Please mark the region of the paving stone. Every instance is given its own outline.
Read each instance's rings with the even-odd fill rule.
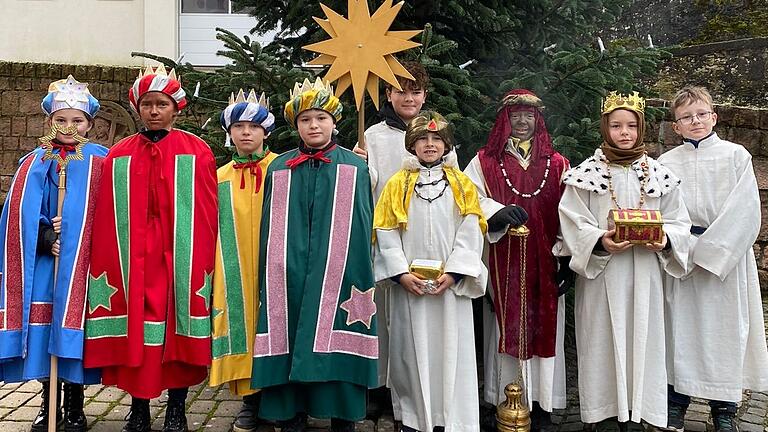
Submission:
[[[94,399],[101,402],[117,402],[127,395],[126,393],[118,388],[114,387],[106,387],[97,395],[96,395]]]
[[[307,423],[310,428],[326,429],[330,428],[331,424],[331,423],[330,419],[320,419],[309,417]]]
[[[201,430],[209,431],[222,432],[230,431],[234,422],[234,417],[213,417],[205,424]]]
[[[117,420],[124,421],[131,409],[127,406],[121,405],[117,405],[107,410],[108,411],[102,415],[105,420]],[[94,403],[99,403],[97,402],[91,402]]]
[[[710,416],[709,411],[705,412],[697,412],[696,411],[692,412],[686,413],[686,420],[694,421],[699,422],[706,422],[709,417]]]
[[[41,383],[37,381],[28,381],[20,385],[20,387],[15,391],[19,392],[32,393],[37,393],[41,392],[42,388]]]
[[[190,430],[196,430],[201,428],[207,419],[208,415],[206,412],[202,414],[187,414],[187,420],[188,426]]]
[[[25,403],[25,406],[33,406],[40,407],[42,404],[42,397],[40,393],[38,393],[31,399]]]
[[[156,418],[152,423],[151,429],[155,431],[162,430],[164,422],[164,417],[160,417]]]
[[[562,425],[561,425],[559,430],[562,432],[573,432],[582,431],[584,428],[584,424],[580,422],[573,422],[571,423],[566,423]]]
[[[751,394],[751,399],[761,401],[768,401],[768,394],[767,394],[760,392],[755,392]]]
[[[21,383],[8,383],[3,386],[3,389],[10,390],[15,390],[21,386]]]
[[[24,405],[28,401],[35,395],[28,393],[18,393],[14,392],[1,399],[0,400],[0,407],[13,408],[19,407]]]
[[[13,410],[10,408],[0,408],[0,420]]]
[[[763,432],[765,427],[761,424],[757,424],[747,423],[741,422],[739,425],[739,429],[743,432]]]
[[[763,417],[748,413],[741,416],[740,419],[742,423],[746,422],[749,423],[762,425],[764,423],[764,419]]]
[[[689,406],[688,411],[688,413],[693,412],[697,412],[708,413],[710,412],[710,408],[707,404],[697,403],[693,404],[693,403]]]
[[[88,430],[91,432],[120,432],[125,423],[124,421],[117,421],[103,420],[99,421]]]
[[[105,387],[98,385],[87,385],[89,386],[85,386],[84,393],[85,398],[90,398],[94,396]]]
[[[242,402],[238,401],[222,401],[217,408],[215,412],[215,416],[221,416],[232,417],[236,416],[240,409]]]
[[[150,406],[150,418],[162,417],[165,409],[165,405],[161,405],[163,406]]]
[[[84,406],[84,412],[88,415],[99,417],[107,413],[107,411],[110,407],[110,403],[95,401],[91,401],[91,402]]]
[[[216,403],[215,401],[207,400],[194,400],[190,405],[187,411],[190,413],[208,413],[212,411],[215,407]],[[238,409],[239,412],[239,406]]]
[[[379,418],[376,427],[376,432],[394,432],[394,426],[395,424],[392,415],[386,414]]]
[[[13,393],[10,391],[12,390],[0,389],[0,390],[0,399],[2,399],[9,394]]]
[[[694,432],[704,432],[707,430],[706,423],[702,422],[694,421],[685,421],[684,423],[686,432],[687,431]]]
[[[371,420],[362,420],[364,421],[356,422],[355,426],[355,430],[358,432],[376,432],[376,427],[375,423]]]
[[[4,432],[28,432],[30,428],[30,424],[23,422],[0,421],[0,429]]]
[[[87,425],[90,426],[94,425],[97,421],[99,421],[97,417],[91,416],[86,416],[87,421]]]
[[[197,395],[197,399],[209,400],[213,400],[215,398],[216,394],[216,390],[212,388],[205,388]]]
[[[40,409],[36,407],[27,407],[23,406],[14,410],[6,416],[4,420],[31,422],[35,419]]]
[[[228,388],[225,388],[220,390],[217,394],[215,398],[217,400],[224,401],[228,401],[241,400],[241,396],[233,395],[229,392]]]
[[[752,399],[749,403],[750,408],[756,408],[768,411],[768,401],[763,401]]]

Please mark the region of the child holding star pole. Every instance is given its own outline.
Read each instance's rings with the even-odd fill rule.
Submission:
[[[10,383],[39,379],[43,384],[41,409],[32,426],[33,431],[49,431],[49,420],[63,426],[67,432],[85,431],[88,423],[83,412],[83,384],[99,383],[99,371],[83,367],[84,315],[86,304],[87,267],[91,249],[91,226],[93,219],[93,207],[103,160],[108,150],[83,138],[93,125],[94,116],[99,109],[99,103],[90,93],[85,83],[81,83],[71,76],[52,83],[41,105],[52,132],[41,139],[42,145],[22,158],[7,195],[0,222],[0,267],[4,270],[0,279],[0,380]],[[50,383],[49,374],[64,381],[63,418],[58,403],[51,403],[51,396],[58,400],[58,382]]]

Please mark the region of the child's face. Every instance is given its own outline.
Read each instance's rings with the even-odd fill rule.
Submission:
[[[247,121],[240,121],[232,124],[229,131],[232,140],[240,156],[245,156],[262,151],[265,134],[265,130],[260,126],[255,123]]]
[[[148,130],[162,130],[160,129],[170,130],[177,114],[176,104],[171,97],[161,92],[155,91],[151,91],[142,96],[139,102],[139,114],[142,121]]]
[[[92,128],[93,124],[87,117],[84,112],[77,109],[68,108],[55,111],[48,120],[49,126],[52,124],[56,124],[61,128],[66,128],[75,125],[77,129],[77,134],[85,138],[86,133]],[[77,142],[72,136],[57,132],[56,139],[63,144],[76,144]]]
[[[393,88],[386,89],[387,100],[392,103],[395,113],[406,123],[415,117],[421,110],[426,98],[426,91],[422,89],[416,89],[407,86],[403,86],[403,91]]]
[[[673,129],[677,134],[689,139],[698,140],[703,139],[711,133],[717,121],[717,114],[714,113],[712,106],[703,101],[698,101],[678,107],[674,112],[675,120],[673,124]]]
[[[418,138],[414,144],[414,148],[416,155],[420,162],[430,164],[439,160],[445,154],[445,143],[438,133],[432,132],[428,132],[427,134]]]
[[[616,109],[608,115],[609,134],[611,139],[618,148],[623,149],[630,149],[634,147],[638,137],[638,118],[633,112],[623,109]]]
[[[317,109],[311,109],[301,112],[298,116],[296,122],[296,126],[300,136],[303,141],[307,146],[317,148],[322,148],[330,142],[334,126],[334,119],[331,114],[325,111]]]
[[[516,111],[510,113],[510,123],[512,127],[511,136],[522,141],[526,141],[531,139],[535,131],[535,114],[531,111]]]

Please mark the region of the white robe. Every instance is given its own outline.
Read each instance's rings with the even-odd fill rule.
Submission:
[[[648,158],[649,174],[644,209],[659,209],[665,222],[663,228],[671,244],[671,250],[655,253],[639,245],[615,255],[604,252],[593,253],[593,248],[607,230],[609,210],[614,207],[605,178],[606,164],[600,161],[602,153],[598,148],[595,155],[567,173],[564,180],[567,186],[559,207],[565,249],[572,257],[570,266],[578,275],[576,283],[575,314],[581,420],[591,424],[616,415],[621,422],[631,420],[638,423],[642,419],[653,425],[667,426],[667,377],[665,363],[663,277],[665,271],[678,276],[685,273],[690,225],[677,178],[654,160]],[[630,167],[610,166],[612,181],[619,205],[623,208],[637,208],[640,198],[640,164],[638,160]]]
[[[386,183],[400,168],[403,160],[411,154],[405,149],[405,131],[389,126],[383,121],[368,128],[365,132],[366,149],[368,153],[368,162],[374,206],[378,201]],[[379,344],[378,373],[378,387],[385,386],[387,381],[389,353],[389,325],[387,312],[388,308],[389,298],[386,282],[376,283],[377,290],[375,301],[377,308],[377,333]]]
[[[406,425],[421,431],[431,432],[434,426],[445,426],[446,432],[459,431],[479,431],[478,389],[471,299],[482,296],[485,291],[487,272],[481,258],[483,239],[476,215],[461,216],[455,203],[451,188],[447,187],[443,195],[431,204],[413,194],[408,209],[408,230],[376,230],[377,250],[374,267],[376,279],[389,286],[390,360],[387,386],[392,389],[394,415]],[[446,272],[462,274],[464,279],[438,296],[428,295],[416,296],[409,293],[401,286],[392,282],[389,278],[407,272],[412,259],[435,259],[444,261]],[[442,178],[442,166],[429,169],[421,168],[418,182],[429,182]],[[443,188],[443,182],[437,185],[420,188],[418,192],[427,197],[435,197]]]
[[[564,344],[565,320],[565,308],[564,297],[560,297],[558,304],[555,357],[543,358],[535,356],[526,362],[527,366],[529,400],[538,402],[544,410],[550,412],[554,409],[565,409],[567,404]],[[484,390],[483,395],[485,402],[497,405],[505,400],[504,389],[507,384],[516,381],[520,367],[518,359],[507,354],[498,352],[499,332],[497,318],[487,301],[483,301]],[[505,206],[488,197],[485,180],[479,158],[475,156],[464,171],[476,186],[480,199],[480,204],[485,218],[488,219]],[[505,229],[497,232],[488,232],[486,238],[489,243],[494,243],[500,240],[506,232]],[[493,286],[489,278],[488,291],[493,295]],[[484,253],[484,263],[488,260],[487,247]],[[514,151],[513,155],[519,155]]]
[[[699,143],[698,150],[691,143],[686,143],[662,155],[659,160],[683,180],[682,192],[693,225],[707,228],[703,235],[690,235],[689,273],[682,278],[668,278],[666,288],[669,382],[681,393],[703,398],[736,402],[742,399],[742,389],[748,388],[757,391],[768,390],[768,358],[760,290],[755,259],[752,246],[759,233],[761,221],[759,192],[749,153],[742,146],[722,140],[713,135]]]

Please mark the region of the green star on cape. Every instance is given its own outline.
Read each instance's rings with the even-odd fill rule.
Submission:
[[[201,297],[205,301],[206,309],[210,309],[211,296],[212,292],[212,273],[204,273],[204,280],[203,285],[200,289],[195,292],[195,294]]]
[[[103,307],[106,310],[111,312],[112,308],[111,299],[114,294],[118,292],[118,288],[113,286],[108,283],[106,271],[97,278],[95,278],[89,274],[88,298],[89,310],[92,315],[99,307]]]

